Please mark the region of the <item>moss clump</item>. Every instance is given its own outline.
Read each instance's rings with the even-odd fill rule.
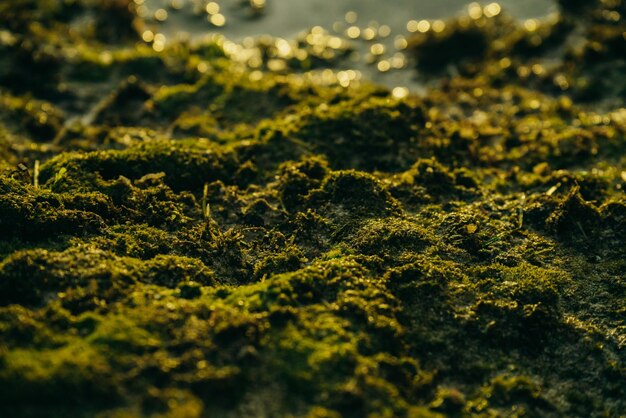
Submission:
[[[139,23],[127,1],[20,2],[0,7],[0,309],[0,416],[300,416],[323,417],[400,416],[436,417],[447,416],[620,416],[626,408],[624,378],[625,247],[626,115],[622,105],[585,106],[602,65],[616,72],[623,21],[607,22],[621,6],[608,2],[563,2],[560,17],[538,23],[532,32],[503,16],[448,22],[444,30],[417,35],[412,46],[422,65],[459,65],[460,72],[444,78],[422,96],[398,100],[381,87],[324,85],[298,75],[250,74],[229,60],[218,42],[169,45],[160,53],[132,37]],[[582,37],[581,49],[564,49],[562,64],[543,69],[542,60],[573,26]],[[125,30],[113,35],[100,17],[109,19]],[[457,41],[471,41],[472,48],[454,49]],[[602,92],[604,100],[623,97]]]
[[[41,176],[41,183],[47,182],[56,190],[66,190],[79,187],[86,190],[91,189],[98,179],[109,180],[122,176],[136,181],[148,174],[165,173],[165,182],[175,190],[199,190],[206,181],[227,179],[237,166],[233,154],[209,143],[177,142],[166,140],[159,140],[148,143],[139,143],[124,150],[103,152],[63,154],[52,160],[42,167]]]
[[[77,309],[96,309],[100,304],[110,302],[130,291],[128,287],[140,282],[150,283],[169,288],[176,288],[179,284],[194,283],[210,285],[215,283],[214,273],[199,260],[184,257],[168,255],[161,255],[149,260],[125,259],[99,249],[88,248],[70,249],[63,252],[54,252],[38,249],[16,253],[6,259],[0,267],[1,286],[3,290],[2,305],[20,304],[30,306],[37,305],[61,298],[63,306],[73,311]]]
[[[580,194],[577,188],[574,188],[560,203],[556,209],[546,221],[548,227],[553,229],[559,236],[571,239],[579,239],[587,240],[591,238],[585,233],[585,228],[590,231],[596,231],[600,222],[600,212],[591,204],[585,201]]]
[[[396,205],[390,196],[377,179],[367,174],[355,171],[340,171],[331,173],[325,178],[319,189],[312,192],[310,199],[315,204],[321,205],[325,211],[335,212],[329,217],[345,218],[346,214],[350,218],[357,218],[362,216],[373,217],[378,217],[393,213]]]
[[[46,190],[40,190],[28,185],[22,184],[18,181],[7,177],[0,179],[0,188],[2,192],[0,199],[0,231],[6,238],[15,237],[24,240],[30,241],[43,239],[61,234],[75,235],[102,230],[105,221],[98,214],[88,210],[80,209],[81,201],[87,201],[89,206],[101,207],[105,213],[111,206],[104,196],[94,195],[58,195]],[[70,200],[66,206],[64,200]]]

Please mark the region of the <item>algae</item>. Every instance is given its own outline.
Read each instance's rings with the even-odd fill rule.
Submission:
[[[626,215],[626,112],[623,100],[623,2],[562,1],[559,16],[523,26],[504,16],[461,17],[446,23],[445,30],[417,35],[410,45],[420,66],[439,81],[422,96],[399,98],[379,87],[321,83],[305,75],[250,71],[228,59],[221,43],[173,44],[158,53],[139,40],[140,22],[131,1],[0,2],[0,416],[201,416],[414,417],[473,416],[619,417],[625,413]],[[548,69],[540,63],[557,48],[563,54],[561,63]],[[581,44],[571,44],[570,32],[582,36]],[[618,88],[597,87],[608,80]]]

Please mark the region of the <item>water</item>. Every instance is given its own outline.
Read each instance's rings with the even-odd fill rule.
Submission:
[[[357,59],[334,65],[334,69],[357,69],[365,78],[390,87],[405,86],[415,89],[421,85],[416,81],[414,67],[407,65],[394,67],[390,70],[381,71],[375,60],[367,59],[372,43],[381,43],[387,52],[378,59],[391,59],[393,55],[402,57],[402,53],[394,45],[394,39],[408,34],[407,25],[408,20],[445,19],[467,11],[468,0],[267,0],[262,13],[251,13],[250,1],[240,0],[147,0],[140,7],[148,23],[152,25],[154,31],[164,34],[168,39],[185,34],[193,39],[218,31],[232,41],[241,41],[245,38],[266,35],[291,40],[304,30],[318,25],[332,33],[345,38],[345,28],[354,25],[362,30],[368,27],[378,28],[384,26],[385,33],[373,40],[350,40],[357,53]],[[556,10],[554,2],[547,0],[499,0],[500,4],[505,12],[519,19],[540,18]],[[219,15],[212,25],[209,20],[212,15],[207,13],[207,3],[213,3],[213,12]],[[163,10],[167,12],[167,18],[160,22],[155,17],[155,11],[162,9],[160,18],[164,17]],[[484,6],[490,2],[480,2]],[[140,4],[144,0],[135,0]]]

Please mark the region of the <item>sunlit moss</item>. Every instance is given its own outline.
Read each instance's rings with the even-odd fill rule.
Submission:
[[[585,108],[578,84],[594,57],[609,61],[619,52],[618,31],[606,28],[614,7],[562,2],[565,11],[559,19],[516,26],[495,3],[471,6],[467,20],[409,22],[413,52],[453,66],[461,55],[469,67],[418,97],[355,82],[357,73],[296,75],[246,70],[232,60],[243,51],[218,37],[193,45],[165,42],[157,52],[125,2],[19,2],[2,19],[0,89],[0,415],[15,416],[380,416],[618,416],[625,407],[623,335],[626,186],[624,109]],[[572,60],[588,67],[564,73],[560,85],[577,86],[569,98],[544,87],[555,74],[536,59],[580,13],[589,11],[601,21],[585,35],[589,42]],[[68,10],[101,11],[129,29],[117,37],[95,20],[77,34],[64,32]],[[284,62],[297,57],[298,47],[286,40],[265,40],[256,45]],[[344,51],[342,42],[316,26],[303,41]],[[463,55],[447,48],[458,36],[478,42]],[[41,22],[21,32],[35,15]],[[598,38],[608,42],[599,49],[591,47]],[[452,53],[440,58],[424,51]]]

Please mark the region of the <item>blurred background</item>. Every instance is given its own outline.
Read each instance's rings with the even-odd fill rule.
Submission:
[[[545,18],[557,12],[557,5],[550,0],[504,0],[497,2],[471,2],[459,0],[274,0],[135,0],[138,15],[146,22],[145,41],[155,41],[157,50],[172,40],[195,40],[217,33],[240,45],[230,44],[225,45],[234,51],[233,57],[242,59],[252,68],[268,65],[270,70],[281,71],[281,59],[265,62],[252,51],[252,47],[273,44],[278,46],[278,55],[287,55],[294,49],[293,40],[299,40],[311,47],[304,49],[308,55],[316,56],[333,69],[351,71],[345,76],[346,84],[349,78],[363,78],[394,88],[418,90],[424,85],[424,80],[416,78],[415,69],[406,51],[411,35],[432,31],[445,31],[445,21],[456,16],[469,16],[478,19],[485,13],[495,16],[504,13],[519,21],[532,21]]]
[[[296,86],[328,86],[347,88],[362,86],[365,81],[373,81],[380,94],[399,98],[467,80],[500,89],[509,86],[519,86],[552,96],[603,107],[623,106],[626,95],[626,0],[490,0],[469,2],[462,0],[25,0],[0,0],[0,87],[14,100],[44,100],[35,127],[44,139],[61,138],[76,119],[88,127],[112,103],[130,102],[126,114],[137,114],[142,124],[158,123],[162,116],[151,107],[162,96],[175,95],[176,89],[191,90],[204,84],[234,88],[245,78],[250,90],[264,90],[261,86],[276,80]]]

